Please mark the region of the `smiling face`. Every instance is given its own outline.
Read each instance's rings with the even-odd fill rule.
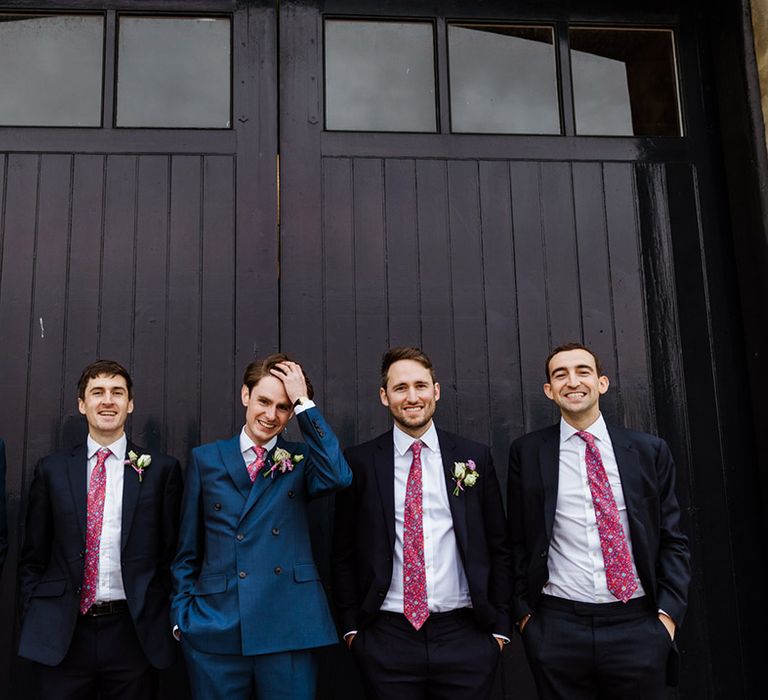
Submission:
[[[122,436],[124,432],[124,426],[129,414],[133,412],[133,401],[129,397],[129,392],[125,378],[118,375],[111,376],[104,374],[100,374],[88,380],[84,392],[84,397],[78,399],[78,406],[80,413],[84,415],[88,423],[90,436],[101,445],[109,445]]]
[[[549,382],[544,385],[544,394],[559,407],[562,417],[571,425],[579,429],[584,429],[593,423],[599,416],[599,397],[607,391],[609,384],[608,378],[604,375],[598,375],[593,355],[586,350],[576,349],[557,353],[551,358],[549,364]]]
[[[293,413],[291,404],[282,381],[270,375],[261,378],[250,391],[245,384],[241,390],[241,400],[246,409],[245,416],[245,432],[257,445],[264,445],[283,430]]]
[[[440,385],[433,381],[430,371],[419,362],[405,359],[394,362],[388,369],[386,387],[380,389],[380,397],[383,405],[387,406],[396,424],[405,432],[414,437],[420,437],[429,427],[440,396]]]

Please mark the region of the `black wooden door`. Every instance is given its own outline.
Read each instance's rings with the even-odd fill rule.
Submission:
[[[326,412],[345,444],[366,440],[388,427],[388,417],[378,400],[378,365],[383,349],[396,344],[420,344],[433,357],[443,389],[436,420],[444,427],[491,444],[504,481],[507,449],[513,438],[554,421],[552,406],[542,393],[543,361],[552,345],[582,339],[602,356],[612,383],[603,408],[608,418],[634,428],[659,433],[671,443],[678,466],[678,489],[692,543],[695,572],[689,619],[682,633],[683,679],[678,698],[750,697],[741,673],[748,659],[731,651],[739,645],[738,603],[732,598],[724,610],[712,611],[705,598],[734,587],[723,580],[739,547],[717,525],[728,513],[722,471],[725,445],[750,463],[749,432],[736,418],[744,401],[725,386],[738,345],[728,334],[738,333],[724,198],[718,171],[716,121],[706,97],[708,54],[703,18],[675,3],[335,2],[282,2],[280,11],[281,291],[281,344],[310,359]],[[451,104],[449,29],[466,21],[551,28],[555,37],[560,111],[559,133],[552,135],[501,135],[456,133]],[[668,136],[580,136],[570,52],[571,28],[663,29],[673,33],[679,81],[680,131]],[[328,71],[335,65],[329,25],[343,22],[383,22],[422,27],[433,38],[435,119],[413,129],[341,126],[355,99],[334,112]],[[494,697],[533,698],[535,692],[517,639],[505,654]],[[341,654],[324,684],[324,697],[346,697],[359,690],[350,686],[351,663]],[[713,624],[736,646],[711,642]]]

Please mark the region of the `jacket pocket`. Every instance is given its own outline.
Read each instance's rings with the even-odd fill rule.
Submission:
[[[66,579],[59,579],[55,580],[40,581],[31,593],[31,597],[55,597],[63,595],[66,588]]]
[[[294,567],[294,578],[296,582],[304,582],[320,580],[319,573],[314,563],[306,563],[304,564],[296,564]]]
[[[227,578],[225,574],[218,574],[216,575],[209,575],[201,577],[195,584],[191,591],[191,595],[208,595],[225,592],[227,588]]]

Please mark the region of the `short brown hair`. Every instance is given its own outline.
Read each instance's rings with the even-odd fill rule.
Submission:
[[[381,369],[381,387],[385,389],[387,385],[389,368],[396,362],[403,360],[412,360],[417,362],[425,368],[429,370],[432,381],[435,382],[435,374],[433,365],[429,357],[422,349],[412,346],[399,346],[391,348],[385,352],[382,358]]]
[[[243,384],[247,386],[249,393],[258,382],[266,376],[272,376],[271,371],[280,363],[288,361],[297,362],[284,353],[275,353],[263,359],[252,362],[246,367],[243,378]],[[307,398],[312,399],[314,395],[313,387],[309,378],[306,372],[299,362],[297,363],[301,369],[307,386]]]
[[[114,361],[100,359],[88,365],[83,371],[78,381],[77,388],[79,400],[84,400],[87,386],[90,380],[95,379],[99,376],[104,375],[110,377],[119,376],[125,379],[129,400],[133,400],[133,383],[129,373],[123,366]]]
[[[597,355],[588,347],[578,342],[571,342],[559,346],[553,349],[549,354],[545,363],[545,374],[548,383],[550,380],[550,371],[549,366],[550,362],[555,355],[559,353],[575,350],[583,350],[589,353],[593,358],[598,376],[603,376],[603,370],[601,362]]]

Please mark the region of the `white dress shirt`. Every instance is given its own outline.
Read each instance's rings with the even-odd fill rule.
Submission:
[[[548,557],[549,579],[541,591],[546,594],[574,601],[594,603],[609,603],[618,601],[607,588],[605,568],[586,469],[586,442],[576,435],[578,429],[560,419],[559,478],[555,517]],[[645,595],[635,566],[625,500],[617,464],[609,434],[604,420],[602,414],[586,431],[594,436],[614,497],[626,538],[638,587],[632,598]]]
[[[457,547],[444,469],[436,430],[434,424],[419,438],[424,446],[421,452],[424,553],[428,608],[430,612],[445,612],[471,606],[469,587]],[[394,426],[394,480],[395,542],[391,584],[380,610],[403,613],[403,539],[405,496],[407,480],[413,457],[411,446],[416,439]]]
[[[127,439],[124,433],[118,440],[107,446],[100,445],[89,436],[87,440],[87,472],[86,489],[89,488],[91,476],[97,461],[97,452],[106,446],[111,452],[105,463],[106,475],[106,482],[102,529],[99,550],[99,566],[95,602],[99,603],[126,599],[122,578],[121,563],[121,537],[124,475],[126,471],[124,461],[126,457]],[[131,474],[138,478],[132,469]]]

